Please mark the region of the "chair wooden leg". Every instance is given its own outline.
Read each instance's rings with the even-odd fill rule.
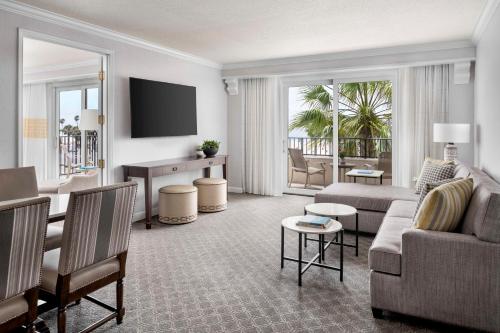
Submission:
[[[374,318],[378,319],[382,319],[383,317],[383,310],[376,308],[372,307],[371,310],[372,308],[372,314]]]
[[[26,327],[26,332],[29,333],[34,333],[36,332],[35,327],[33,323],[29,323]]]
[[[57,326],[58,324],[58,333],[65,333],[66,331],[66,306],[64,306],[58,308],[58,321]]]
[[[307,184],[309,183],[309,173],[306,173],[306,179],[305,183],[304,188],[307,188]]]
[[[323,187],[326,187],[326,172],[323,172]]]
[[[122,323],[125,310],[123,306],[123,279],[119,279],[117,282],[116,287],[116,302],[117,314],[116,321],[118,325]]]
[[[287,187],[291,188],[292,186],[291,187],[293,180],[294,172],[292,169],[291,174],[291,176],[289,186]]]

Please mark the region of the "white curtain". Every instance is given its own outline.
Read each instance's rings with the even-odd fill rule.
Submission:
[[[282,128],[280,119],[278,82],[276,78],[257,78],[242,80],[243,92],[244,132],[244,153],[243,188],[244,192],[262,195],[282,195],[283,164],[282,159],[283,153]]]
[[[47,141],[48,137],[47,102],[46,84],[42,83],[40,84],[26,84],[23,88],[23,166],[35,166],[38,181],[39,180],[47,179],[48,171],[47,165],[48,161]]]
[[[449,65],[434,65],[430,66],[407,68],[401,69],[399,75],[399,108],[396,123],[399,139],[397,143],[397,149],[395,183],[401,186],[410,187],[414,186],[413,178],[418,176],[425,157],[442,158],[443,144],[433,143],[432,131],[434,122],[448,122],[449,102]]]

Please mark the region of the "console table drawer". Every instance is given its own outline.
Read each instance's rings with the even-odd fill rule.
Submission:
[[[201,159],[191,162],[188,170],[194,170],[202,168],[206,168],[214,166],[224,164],[219,159],[215,158],[211,159]]]
[[[186,171],[186,165],[168,165],[170,166],[159,167],[154,169],[153,172],[153,177],[158,176],[167,175]]]

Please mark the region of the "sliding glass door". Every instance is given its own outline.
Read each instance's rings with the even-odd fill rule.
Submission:
[[[287,121],[284,142],[286,158],[286,180],[284,193],[313,194],[332,183],[341,182],[354,182],[355,178],[349,175],[351,170],[362,170],[367,175],[383,172],[383,185],[392,184],[393,144],[394,131],[393,126],[394,84],[396,79],[393,72],[371,72],[364,75],[351,75],[344,73],[331,80],[309,80],[283,81],[282,99]],[[369,184],[380,184],[380,178],[368,177],[356,177],[356,181]]]
[[[334,145],[338,147],[339,159],[333,162],[337,162],[338,178],[335,178],[340,182],[351,182],[355,180],[360,182],[372,184],[380,184],[380,178],[368,177],[383,170],[382,180],[385,185],[392,185],[392,165],[393,157],[392,153],[393,95],[393,81],[389,79],[380,79],[376,78],[351,78],[334,80],[334,108],[338,110],[338,119]],[[363,170],[361,177],[353,177],[349,176],[351,170]]]
[[[287,163],[286,167],[287,181],[285,192],[296,193],[312,193],[323,188],[332,182],[334,176],[333,161],[336,154],[333,138],[334,112],[332,106],[332,98],[333,88],[330,80],[321,81],[305,81],[291,83],[284,88],[284,95],[288,122],[286,131]]]

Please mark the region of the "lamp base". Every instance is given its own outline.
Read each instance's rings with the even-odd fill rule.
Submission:
[[[444,151],[444,160],[449,161],[455,161],[457,158],[457,153],[458,149],[456,145],[452,143],[449,143],[445,146]]]

